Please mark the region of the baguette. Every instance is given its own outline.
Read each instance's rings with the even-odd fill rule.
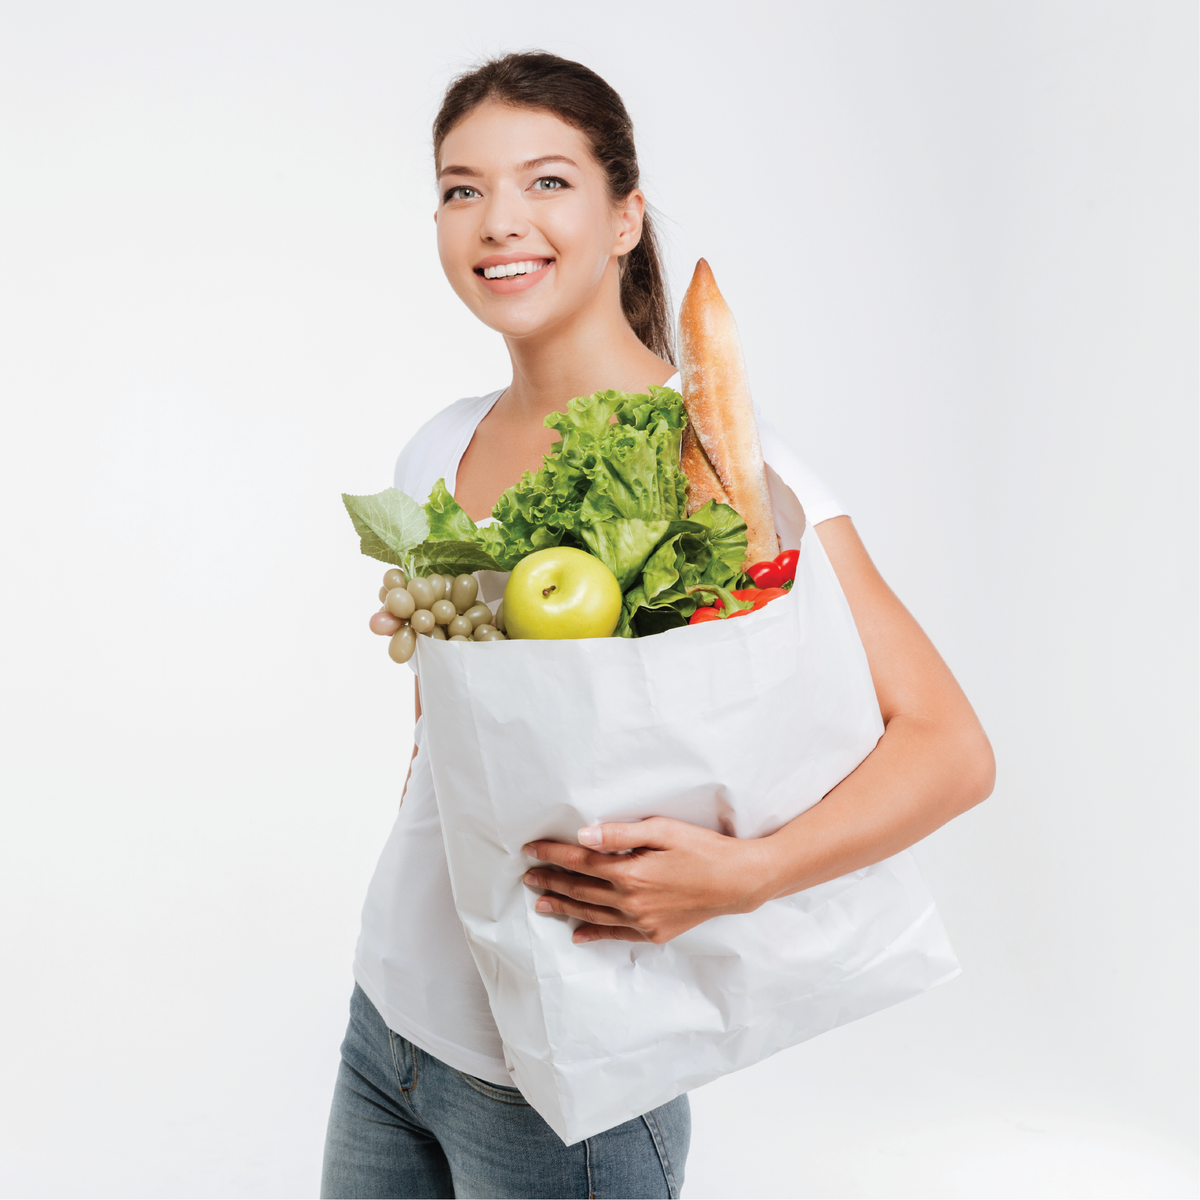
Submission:
[[[689,481],[687,509],[689,515],[711,499],[732,506],[747,523],[747,564],[773,558],[779,551],[763,456],[740,343],[733,316],[722,296],[706,261],[700,258],[680,310],[680,366],[682,394],[689,421],[682,440],[681,467]]]

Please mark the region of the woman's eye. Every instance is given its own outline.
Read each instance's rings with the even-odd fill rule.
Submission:
[[[443,197],[443,202],[449,202],[453,200],[470,199],[480,195],[476,189],[466,185],[461,185],[450,188],[446,191]]]
[[[548,191],[559,190],[569,187],[566,181],[558,177],[544,177],[537,180],[533,185],[535,190],[541,190]]]

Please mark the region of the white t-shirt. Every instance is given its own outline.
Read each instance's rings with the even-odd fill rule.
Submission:
[[[367,892],[353,976],[378,1010],[389,1028],[454,1068],[495,1084],[511,1086],[499,1033],[492,1018],[486,994],[455,909],[427,750],[423,745],[423,719],[417,722],[414,736],[418,748],[404,800]],[[478,425],[505,389],[484,396],[462,399],[442,410],[421,427],[399,456],[394,486],[423,502],[439,478],[455,493],[458,467]],[[846,512],[821,479],[799,459],[760,411],[758,417],[764,459],[799,498],[811,526]],[[680,387],[678,375],[667,386]]]

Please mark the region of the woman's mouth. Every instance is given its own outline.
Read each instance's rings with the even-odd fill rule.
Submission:
[[[501,279],[519,275],[532,274],[545,268],[552,260],[541,258],[480,268],[476,268],[476,273],[487,279]]]
[[[477,266],[473,271],[489,292],[505,295],[521,292],[537,285],[545,277],[555,260],[546,258],[535,258]]]

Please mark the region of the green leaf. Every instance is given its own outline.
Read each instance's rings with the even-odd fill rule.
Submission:
[[[433,573],[453,575],[469,574],[479,570],[498,571],[504,569],[496,559],[477,543],[472,541],[430,541],[423,543],[411,553],[408,564],[411,575],[427,575]]]
[[[429,523],[428,539],[436,541],[476,541],[480,529],[456,501],[447,488],[444,479],[439,479],[434,486],[430,496],[424,507]]]
[[[667,520],[649,521],[638,519],[611,519],[600,523],[581,527],[579,535],[586,548],[608,566],[617,578],[624,593],[636,582],[647,561],[671,524]]]
[[[690,522],[706,527],[712,557],[702,576],[702,582],[728,586],[741,577],[747,546],[747,527],[741,516],[729,506],[710,501],[688,517]]]
[[[361,540],[360,547],[363,554],[394,565],[405,566],[407,553],[426,539],[429,533],[429,521],[420,505],[394,487],[370,496],[342,495],[343,502]]]
[[[713,595],[721,600],[726,617],[721,619],[727,619],[729,615],[741,610],[748,610],[753,608],[754,602],[750,600],[740,600],[734,597],[730,591],[722,587],[711,585],[704,585],[691,589],[692,595]]]
[[[655,603],[670,603],[686,594],[686,590],[676,589],[686,568],[686,558],[680,545],[682,533],[678,533],[663,543],[647,561],[643,575],[643,588],[646,606]]]

